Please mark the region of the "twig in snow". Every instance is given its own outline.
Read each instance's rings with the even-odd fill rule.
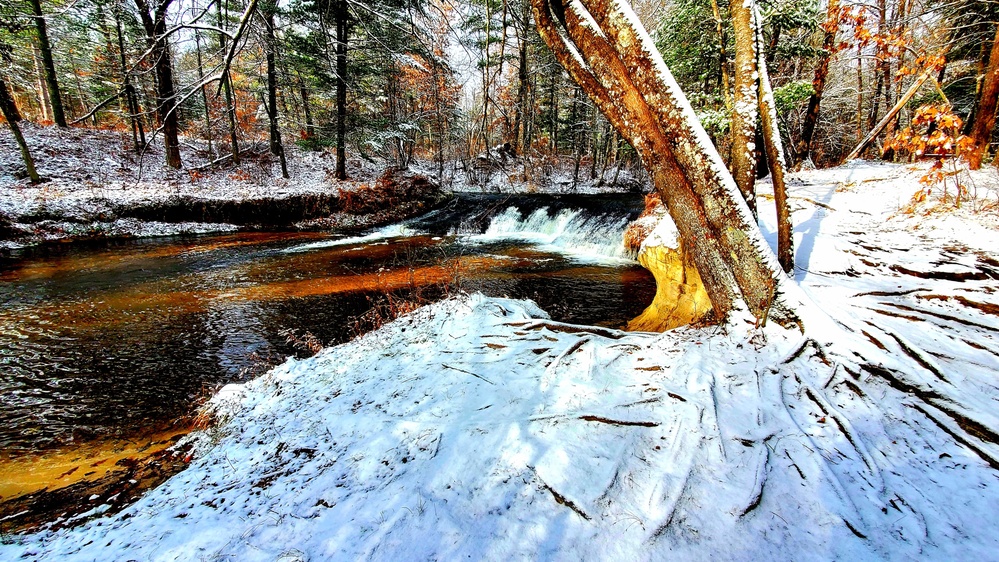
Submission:
[[[572,501],[555,490],[544,481],[537,473],[536,468],[529,466],[528,468],[530,469],[542,487],[544,489],[548,491],[556,502],[569,508],[572,510],[585,520],[590,521],[591,517],[581,508]]]
[[[490,384],[496,385],[495,383],[475,373],[445,364],[442,364],[443,367],[474,376],[475,377],[480,379]]]

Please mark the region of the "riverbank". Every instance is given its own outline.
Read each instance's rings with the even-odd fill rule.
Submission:
[[[997,372],[999,243],[994,214],[909,202],[920,170],[860,163],[796,177],[792,195],[797,253],[796,269],[806,333],[734,320],[723,327],[683,328],[659,335],[558,323],[529,301],[460,296],[420,309],[359,338],[304,360],[291,360],[248,383],[227,386],[210,401],[216,424],[184,441],[193,453],[189,467],[118,514],[68,529],[5,536],[0,557],[44,560],[237,558],[242,559],[627,559],[690,558],[749,559],[991,558],[999,546],[999,520],[984,515],[999,512],[999,429]],[[773,231],[772,213],[761,205],[765,234]]]
[[[127,133],[74,128],[40,127],[25,122],[22,127],[44,182],[34,186],[25,179],[19,151],[8,129],[0,127],[0,251],[46,242],[106,238],[128,238],[259,229],[328,230],[351,233],[415,216],[435,207],[454,191],[571,193],[609,193],[642,190],[644,179],[634,177],[629,170],[604,170],[608,180],[586,178],[576,181],[551,163],[528,175],[522,159],[484,169],[472,168],[465,172],[452,162],[444,171],[419,161],[406,176],[427,178],[437,189],[386,189],[379,184],[388,165],[357,158],[348,161],[348,181],[334,178],[335,158],[327,151],[305,151],[293,145],[286,146],[290,179],[281,178],[279,163],[266,152],[266,143],[249,143],[239,164],[210,165],[214,156],[189,138],[180,146],[185,169],[175,170],[162,166],[162,147],[154,142],[141,154],[134,153]]]

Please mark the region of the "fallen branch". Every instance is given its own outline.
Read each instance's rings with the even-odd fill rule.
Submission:
[[[475,373],[465,370],[446,364],[442,364],[443,367],[473,376],[482,380],[490,384],[495,385],[495,383]]]
[[[536,468],[529,466],[529,468],[539,482],[542,488],[548,491],[556,502],[561,505],[568,507],[585,520],[590,521],[591,517],[581,508],[572,501],[555,490],[544,481],[537,473]]]
[[[122,89],[112,95],[99,103],[86,114],[83,116],[71,122],[70,125],[75,125],[90,118],[98,111],[114,100],[121,96],[126,91]]]
[[[887,126],[896,116],[901,109],[907,104],[920,88],[936,69],[931,66],[923,71],[909,89],[883,118],[844,160],[849,161],[857,158]]]
[[[611,425],[624,426],[652,427],[656,427],[660,425],[658,422],[636,421],[616,420],[599,416],[591,415],[584,415],[577,418],[586,421],[597,422]]]

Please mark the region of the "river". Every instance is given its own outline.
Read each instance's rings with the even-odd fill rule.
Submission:
[[[425,302],[462,291],[532,299],[559,321],[620,327],[646,307],[655,293],[655,280],[620,247],[624,228],[642,209],[639,197],[465,196],[429,215],[352,238],[327,233],[259,232],[46,246],[24,251],[0,265],[0,456],[10,459],[158,429],[191,412],[195,404],[224,384],[256,375],[287,356],[307,354],[286,339],[287,329],[334,346],[376,325],[380,316],[370,310],[403,306],[407,300]]]

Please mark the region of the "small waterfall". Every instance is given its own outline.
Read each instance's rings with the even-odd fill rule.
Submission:
[[[337,246],[385,243],[387,239],[410,236],[419,235],[420,232],[413,230],[405,223],[398,223],[382,227],[366,235],[327,240],[298,245],[282,250],[286,253],[302,252]]]
[[[470,240],[484,242],[506,240],[518,240],[535,244],[541,247],[578,258],[602,261],[609,259],[616,260],[630,260],[634,258],[623,246],[623,235],[631,217],[618,215],[591,214],[580,209],[564,208],[552,214],[547,207],[536,209],[525,217],[518,207],[509,207],[492,218],[484,233],[472,236]]]
[[[623,247],[623,235],[628,224],[639,216],[644,206],[643,197],[631,195],[607,196],[579,196],[459,194],[449,205],[412,219],[380,228],[364,235],[301,244],[282,250],[288,253],[318,250],[335,246],[385,244],[389,239],[413,236],[450,236],[463,243],[483,243],[515,241],[536,246],[545,251],[560,253],[578,260],[595,262],[632,261],[635,256]]]

